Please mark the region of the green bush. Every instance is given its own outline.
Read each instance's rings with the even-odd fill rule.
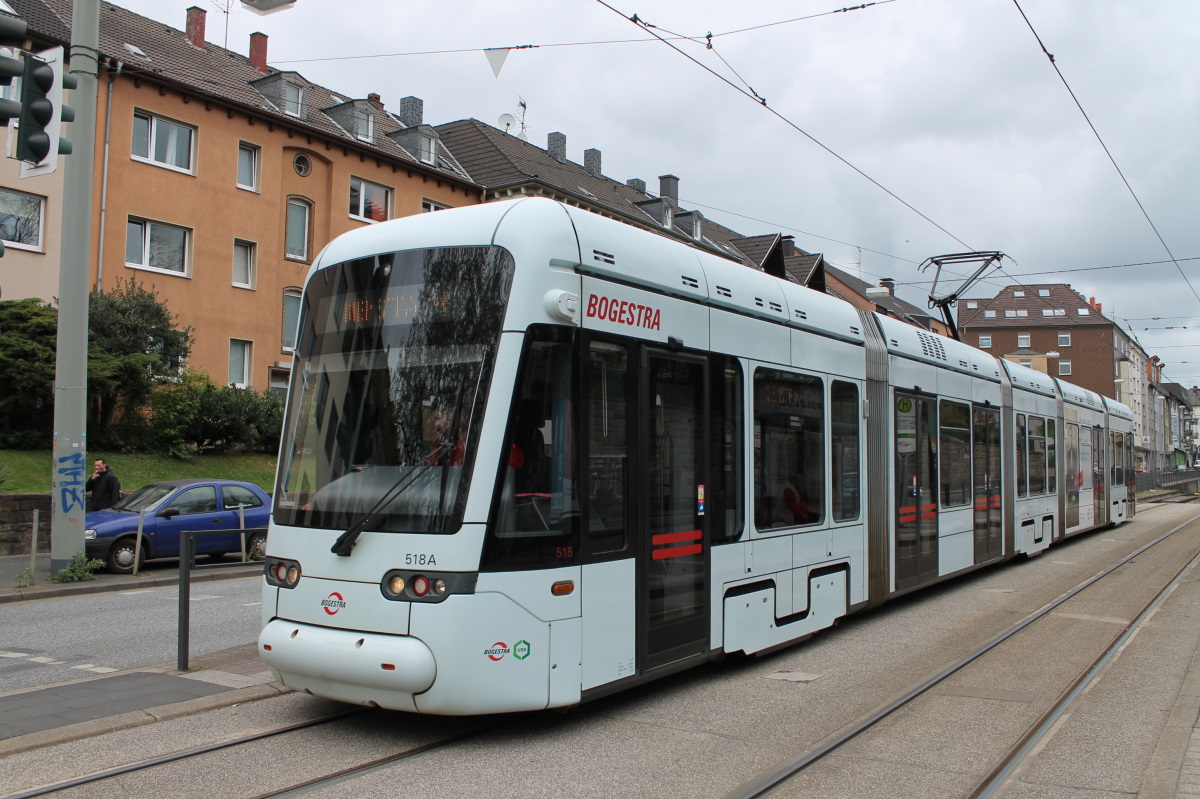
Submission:
[[[50,578],[52,582],[59,583],[82,582],[94,580],[94,573],[105,566],[104,561],[99,559],[88,559],[83,551],[78,551],[74,557],[71,563],[64,567],[55,575]]]

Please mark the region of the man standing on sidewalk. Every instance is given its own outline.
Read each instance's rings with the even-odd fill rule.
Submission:
[[[97,511],[109,508],[117,502],[120,497],[120,482],[112,470],[108,468],[104,459],[97,459],[94,463],[95,471],[91,477],[86,483],[86,489],[90,494],[88,511]]]

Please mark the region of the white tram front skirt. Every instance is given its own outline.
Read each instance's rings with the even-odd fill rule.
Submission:
[[[427,690],[433,685],[437,671],[434,655],[425,643],[413,636],[389,635],[340,630],[277,619],[266,625],[259,637],[259,654],[271,668],[277,680],[287,687],[350,703],[379,706],[393,709],[415,711],[414,695]]]

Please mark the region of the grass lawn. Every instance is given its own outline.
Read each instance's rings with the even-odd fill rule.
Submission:
[[[186,461],[162,455],[113,453],[88,451],[88,476],[90,476],[92,461],[103,456],[120,481],[122,489],[128,492],[152,482],[171,479],[194,478],[220,478],[241,480],[255,483],[267,491],[272,491],[276,461],[275,456],[236,454],[198,456]],[[0,491],[19,493],[50,493],[52,483],[52,451],[26,451],[0,450],[0,465],[8,470],[9,480],[0,487]]]

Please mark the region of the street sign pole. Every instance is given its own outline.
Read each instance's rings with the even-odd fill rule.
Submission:
[[[77,149],[65,163],[63,210],[61,224],[61,259],[59,269],[59,297],[52,470],[53,482],[51,530],[51,571],[56,573],[70,563],[76,554],[84,550],[85,483],[91,472],[87,458],[86,433],[86,392],[89,274],[92,222],[92,206],[98,76],[99,0],[74,0],[70,67],[78,82],[72,98],[75,115]]]

